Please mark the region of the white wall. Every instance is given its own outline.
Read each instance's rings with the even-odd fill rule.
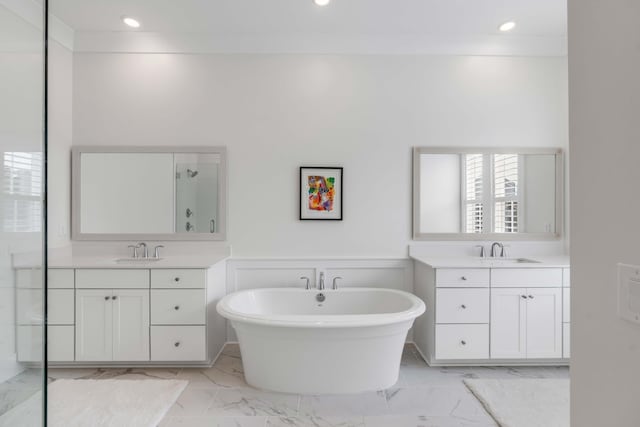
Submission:
[[[144,144],[227,145],[229,160],[229,240],[237,257],[310,256],[405,257],[411,234],[411,147],[423,145],[490,146],[567,146],[566,60],[562,58],[399,56],[262,55],[84,54],[74,54],[74,144]],[[298,167],[302,165],[339,165],[345,167],[344,222],[298,222]]]
[[[625,0],[569,0],[569,49],[571,172],[572,320],[572,427],[636,427],[640,425],[640,325],[630,324],[617,317],[616,262],[640,264],[640,229],[638,222],[640,207],[640,169],[638,165],[640,158],[640,44],[640,2]]]
[[[49,175],[48,192],[49,201],[48,210],[48,228],[49,247],[59,247],[69,243],[70,229],[70,184],[72,132],[72,111],[73,55],[70,51],[55,41],[51,41],[49,47],[49,83],[48,158]]]

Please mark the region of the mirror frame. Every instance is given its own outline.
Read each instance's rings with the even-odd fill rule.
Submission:
[[[565,186],[564,165],[564,157],[563,150],[559,148],[495,147],[423,147],[413,147],[413,190],[412,198],[413,202],[412,239],[420,241],[472,241],[495,240],[501,241],[530,240],[558,240],[562,238],[564,226],[564,190]],[[556,205],[555,214],[556,227],[555,232],[549,233],[426,233],[420,233],[420,207],[421,203],[420,196],[421,191],[420,174],[420,154],[510,154],[555,155],[555,171],[556,175],[555,190],[555,201]]]
[[[227,188],[227,147],[217,146],[74,146],[72,149],[72,188],[71,201],[72,206],[71,219],[71,239],[82,241],[127,241],[131,240],[148,241],[226,241],[227,229],[228,203]],[[81,157],[82,153],[187,153],[220,154],[220,160],[218,186],[218,200],[223,203],[223,207],[218,211],[219,216],[220,232],[212,233],[123,233],[81,233],[80,215],[81,199]]]

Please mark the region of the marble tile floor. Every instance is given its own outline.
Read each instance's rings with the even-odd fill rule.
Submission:
[[[42,369],[28,369],[0,384],[0,416],[16,406],[21,404],[42,389]]]
[[[462,382],[466,378],[568,378],[569,370],[565,367],[521,367],[513,368],[491,367],[429,368],[411,344],[405,347],[398,384],[388,390],[350,395],[304,396],[265,392],[250,388],[244,381],[241,358],[238,345],[228,344],[212,368],[170,369],[49,369],[49,381],[62,378],[119,379],[187,379],[189,384],[162,422],[159,427],[367,427],[495,427],[496,424]]]

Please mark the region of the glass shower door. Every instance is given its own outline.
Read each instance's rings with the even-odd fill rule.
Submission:
[[[0,160],[2,167],[0,174],[0,426],[44,426],[44,390],[46,371],[44,360],[44,262],[43,251],[45,246],[44,197],[45,186],[44,89],[44,6],[39,2],[5,2],[0,5]]]

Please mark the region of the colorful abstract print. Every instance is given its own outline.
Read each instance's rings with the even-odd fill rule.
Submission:
[[[309,193],[308,197],[310,210],[328,212],[332,212],[334,209],[335,187],[335,177],[313,176],[308,176],[308,183]]]

